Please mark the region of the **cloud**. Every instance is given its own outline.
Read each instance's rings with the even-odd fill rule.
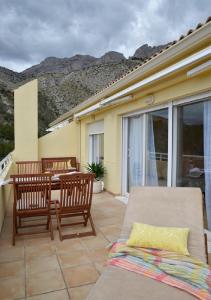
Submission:
[[[49,56],[64,57],[68,57],[78,54],[88,54],[99,57],[108,51],[113,50],[122,52],[127,56],[132,55],[138,47],[145,43],[156,45],[168,42],[175,39],[190,28],[195,26],[199,22],[205,20],[211,10],[211,0],[140,0],[66,0],[0,0],[1,17],[0,20],[0,65],[20,71],[30,66],[39,62]]]

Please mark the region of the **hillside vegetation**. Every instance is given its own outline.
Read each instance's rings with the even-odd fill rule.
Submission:
[[[46,134],[46,128],[48,128],[48,124],[59,116],[97,92],[102,89],[110,83],[124,74],[148,57],[165,46],[150,47],[146,44],[137,49],[133,57],[127,59],[120,53],[113,51],[107,53],[101,57],[97,58],[87,55],[78,55],[68,58],[63,58],[49,57],[37,65],[18,73],[2,67],[0,67],[0,159],[1,159],[14,148],[14,123],[13,118],[14,103],[13,90],[19,86],[33,79],[37,78],[39,83],[38,107],[39,125],[39,136]]]

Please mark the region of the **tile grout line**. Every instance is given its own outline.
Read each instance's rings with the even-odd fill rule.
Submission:
[[[111,245],[111,242],[106,236],[100,229],[98,226],[96,226],[105,239],[107,240],[109,246],[110,243]]]
[[[57,260],[59,265],[63,280],[64,280],[65,288],[66,286],[65,290],[67,291],[68,297],[70,300],[71,300],[71,297],[69,293],[67,284],[65,278],[61,265],[59,259],[56,247],[55,248],[55,252]]]
[[[100,270],[99,272],[95,265],[96,262],[94,261],[95,260],[89,257],[91,262],[91,263],[99,275],[100,276],[101,275]],[[83,246],[85,247],[88,254],[90,253],[91,254],[92,249],[89,249],[87,245],[85,245],[87,244],[82,241],[79,242],[82,243]],[[95,283],[97,282],[93,283],[93,284],[97,284]]]
[[[35,294],[31,296],[29,296],[29,300],[31,297],[35,297],[44,295],[51,294],[55,292],[64,291],[65,290],[66,292],[66,288],[62,288],[64,289],[58,289],[51,291],[44,292],[40,294]],[[20,299],[24,299],[22,298],[17,298]]]
[[[26,249],[25,240],[23,241],[24,243],[24,270],[25,268],[24,272],[25,278],[24,277],[25,283],[25,299],[27,299],[27,295],[28,297],[27,292],[27,273],[26,275],[27,271],[26,256]]]
[[[80,284],[71,288],[66,285],[66,281],[64,279],[65,284],[67,287],[68,297],[69,295],[70,300],[71,300],[71,296],[69,290],[73,288],[73,289],[76,288],[84,286],[93,285],[97,282],[82,284]],[[89,255],[90,251],[86,244],[81,240],[79,239],[81,238],[77,238],[79,242],[82,246],[83,248]],[[96,271],[99,275],[100,276],[101,274],[97,269],[94,263],[94,260],[90,258],[90,262],[89,263],[81,264],[79,265],[92,265]],[[58,255],[56,250],[56,255],[59,263],[60,269],[61,267],[62,276],[63,274],[62,268],[57,255]],[[67,268],[69,268],[68,266]],[[65,270],[65,267],[64,268]]]

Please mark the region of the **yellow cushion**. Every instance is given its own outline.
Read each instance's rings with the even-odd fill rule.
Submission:
[[[130,246],[135,247],[152,248],[174,252],[185,255],[189,255],[187,246],[189,230],[188,228],[161,227],[138,223],[134,223],[129,239],[127,241],[127,245]]]

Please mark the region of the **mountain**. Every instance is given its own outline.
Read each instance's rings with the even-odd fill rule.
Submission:
[[[80,102],[85,100],[98,91],[102,89],[110,83],[124,74],[141,62],[156,52],[161,50],[165,45],[151,47],[147,43],[136,50],[133,56],[127,60],[122,53],[111,51],[98,58],[88,55],[78,55],[68,58],[49,57],[37,64],[19,73],[10,70],[6,68],[0,67],[0,159],[6,155],[13,147],[13,94],[12,90],[32,79],[37,78],[39,83],[39,93],[38,97],[39,105],[39,136],[44,135],[49,123],[62,114],[69,110]]]
[[[154,46],[152,47],[147,44],[145,44],[143,45],[136,50],[133,56],[134,59],[139,59],[144,60],[148,58],[148,57],[153,55],[157,52],[161,51],[163,48],[167,47],[168,44],[158,46]]]
[[[98,58],[88,55],[76,55],[72,57],[68,58],[63,58],[49,57],[44,60],[39,64],[31,67],[23,71],[21,74],[28,76],[38,75],[49,73],[55,73],[68,74],[75,71],[85,69],[90,67],[96,65],[121,62],[121,61],[126,60],[123,54],[113,51],[110,51],[103,55],[102,57]]]
[[[31,67],[22,72],[22,74],[30,76],[41,74],[50,73],[58,73],[67,74],[73,71],[80,69],[86,68],[95,63],[96,59],[96,58],[93,57],[88,55],[75,55],[75,56],[68,58],[63,58],[49,57],[44,60],[39,64]]]

